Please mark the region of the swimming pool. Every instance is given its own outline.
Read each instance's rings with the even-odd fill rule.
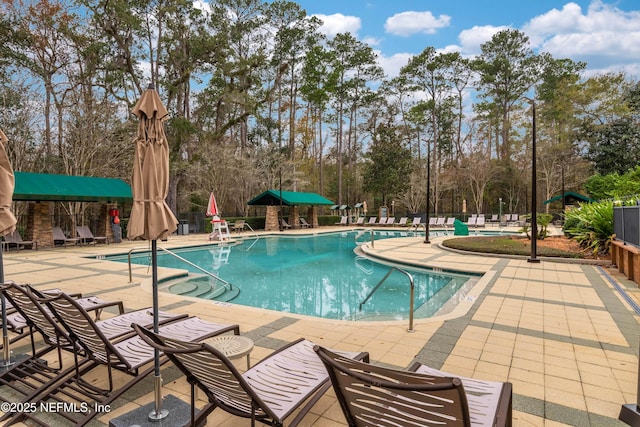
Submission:
[[[239,293],[233,295],[232,303],[324,318],[347,320],[400,320],[409,318],[410,282],[404,274],[394,271],[359,311],[360,304],[389,271],[391,267],[357,255],[354,250],[359,242],[368,241],[369,232],[353,231],[302,236],[269,236],[243,241],[239,245],[205,246],[173,250],[178,255],[231,283]],[[403,266],[413,276],[415,288],[415,306],[414,314],[416,318],[433,316],[471,278],[467,275],[426,271]],[[210,299],[215,280],[205,276],[164,287],[171,292]],[[198,270],[167,254],[158,252],[158,265],[163,267],[187,269],[199,276]],[[149,265],[148,253],[132,254],[132,263]],[[402,235],[393,231],[375,235],[377,239]],[[126,257],[110,257],[108,259],[126,261]],[[225,299],[224,294],[215,300]]]

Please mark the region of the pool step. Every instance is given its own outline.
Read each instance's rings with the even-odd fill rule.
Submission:
[[[225,288],[221,289],[224,291],[221,293],[217,290],[209,295],[203,295],[199,298],[214,300],[220,302],[229,302],[234,299],[238,296],[240,292],[240,288],[233,286],[233,288],[229,290]]]
[[[214,280],[204,276],[190,279],[185,281],[170,285],[167,289],[172,293],[178,295],[194,297],[224,302],[228,302],[235,298],[241,290],[235,286],[228,290],[225,286],[213,284]]]

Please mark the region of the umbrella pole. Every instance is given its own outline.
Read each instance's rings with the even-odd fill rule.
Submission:
[[[5,298],[3,293],[0,293],[1,314],[2,318],[2,331],[3,353],[3,358],[2,367],[8,367],[13,364],[10,359],[11,358],[10,345],[8,335],[7,323],[6,302]],[[2,248],[0,248],[0,283],[4,283],[4,272],[2,255]]]
[[[159,352],[156,348],[154,351],[154,384],[155,406],[154,410],[149,415],[149,421],[159,421],[167,417],[169,413],[166,409],[162,410],[162,380],[160,372]],[[153,307],[153,329],[155,333],[158,333],[159,324],[158,323],[158,307],[159,303],[158,298],[158,285],[157,262],[157,240],[153,239],[151,242],[152,266],[152,285]]]

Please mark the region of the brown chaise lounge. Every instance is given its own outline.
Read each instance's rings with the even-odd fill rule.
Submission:
[[[313,350],[313,343],[304,339],[296,340],[275,351],[242,374],[235,367],[220,351],[204,343],[189,343],[157,334],[134,324],[134,329],[147,343],[165,354],[186,376],[191,385],[192,425],[201,425],[209,414],[217,407],[233,415],[251,419],[252,426],[258,421],[273,426],[282,426],[291,415],[297,412],[295,418],[286,425],[297,426],[304,417],[330,386],[328,373]],[[203,408],[195,416],[195,389],[197,385],[209,398],[209,404]],[[368,352],[360,353],[341,353],[343,357],[368,360]]]
[[[56,414],[77,426],[84,425],[99,413],[95,409],[106,408],[121,395],[153,372],[154,366],[144,369],[154,358],[154,349],[144,343],[131,327],[131,322],[123,325],[130,334],[111,339],[109,331],[104,331],[98,322],[72,298],[62,293],[36,300],[40,305],[45,304],[58,322],[49,321],[49,325],[55,324],[58,330],[56,337],[63,336],[74,356],[74,366],[61,371],[34,390],[28,393],[21,403],[35,403],[35,407],[40,407],[40,402],[62,399],[76,403],[87,402],[88,412],[73,413],[61,412]],[[178,321],[164,324],[159,331],[170,336],[197,341],[227,332],[239,333],[239,325],[224,325],[207,322],[196,317],[181,317]],[[43,423],[38,417],[42,415],[37,411],[33,413],[7,413],[0,420],[7,425],[26,420],[37,423]],[[106,388],[93,384],[89,378],[95,375],[94,370],[101,367],[106,368],[106,377],[101,374],[106,380]],[[134,377],[128,381],[116,381],[113,371],[119,371]],[[30,376],[38,373],[26,371]],[[39,314],[46,314],[46,310],[41,310]],[[64,335],[59,330],[64,329]]]
[[[35,247],[36,250],[38,250],[38,246],[37,242],[33,241],[27,241],[23,240],[17,228],[15,231],[4,236],[4,240],[2,243],[4,249],[8,250],[14,245],[18,251],[22,248],[28,247],[32,249]]]
[[[419,363],[415,363],[407,370],[399,370],[369,364],[349,359],[316,345],[314,349],[327,368],[338,400],[350,427],[377,426],[415,426],[428,427],[435,426],[494,427],[512,426],[512,385],[508,383],[485,381],[454,376]]]

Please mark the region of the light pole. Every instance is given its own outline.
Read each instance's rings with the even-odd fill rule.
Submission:
[[[500,227],[502,224],[502,208],[503,202],[501,196],[499,199],[499,209],[498,226]]]
[[[427,185],[426,194],[426,214],[425,231],[425,235],[424,244],[430,244],[429,235],[429,217],[430,195],[430,144],[427,140],[427,180],[426,187]]]
[[[531,195],[531,253],[530,257],[527,261],[531,263],[539,263],[540,261],[537,257],[537,208],[536,204],[537,200],[537,192],[536,147],[537,130],[536,127],[536,104],[534,99],[526,98],[532,104],[532,172]]]
[[[564,163],[564,158],[563,156],[561,163],[561,183],[562,205],[562,222],[564,225],[565,211],[566,207],[565,196],[565,184]]]

